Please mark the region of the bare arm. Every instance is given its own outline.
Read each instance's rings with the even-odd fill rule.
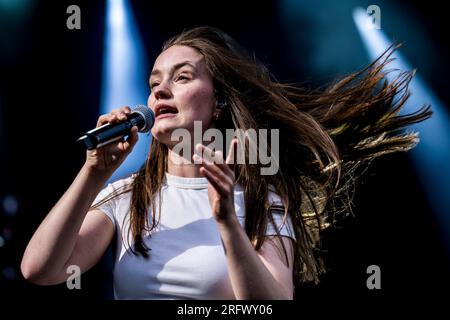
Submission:
[[[272,237],[266,240],[259,251],[255,251],[245,232],[236,219],[233,219],[228,222],[220,223],[218,225],[221,236],[226,253],[228,268],[232,287],[237,299],[242,299],[246,300],[251,299],[278,299],[289,300],[293,299],[293,251],[292,240],[287,237]],[[280,241],[284,242],[288,255],[289,266],[287,266],[285,259],[279,252],[281,245]]]
[[[112,221],[98,210],[89,211],[91,205],[107,180],[131,151],[137,140],[137,128],[134,127],[128,141],[122,141],[94,150],[87,152],[86,162],[69,188],[52,209],[38,228],[31,239],[25,251],[21,265],[21,270],[24,277],[35,284],[48,285],[64,282],[67,277],[66,270],[69,265],[78,265],[83,272],[91,267],[101,258],[112,239],[114,232]],[[120,121],[125,119],[125,114],[130,112],[129,108],[122,108],[111,113],[100,117],[96,127],[108,122]]]
[[[235,147],[237,146],[237,140],[233,140],[230,146],[229,154],[225,162],[217,163],[212,162],[212,150],[200,144],[196,146],[198,152],[203,152],[203,160],[199,156],[193,155],[194,161],[200,161],[201,165],[200,172],[209,180],[208,194],[213,216],[216,220],[226,254],[228,269],[233,290],[237,299],[293,299],[293,263],[294,259],[293,240],[287,237],[281,236],[268,237],[258,252],[255,250],[247,235],[241,226],[236,215],[234,205],[234,193],[235,175],[233,169]],[[287,251],[288,261],[280,254],[282,241]],[[218,150],[215,154],[218,158],[222,158],[222,153]]]
[[[64,280],[67,276],[64,268],[72,253],[77,242],[78,234],[89,209],[93,201],[106,180],[92,173],[88,167],[84,166],[81,170],[70,187],[49,213],[34,234],[27,247],[21,265],[21,269],[25,278],[37,284],[53,284]],[[102,228],[97,231],[99,241],[91,244],[94,246],[93,251],[98,254],[91,260],[98,260],[108,245],[113,235],[113,227],[101,221],[100,214],[95,217],[89,216],[83,229],[91,229],[90,223]],[[74,264],[86,264],[86,261],[75,261]]]

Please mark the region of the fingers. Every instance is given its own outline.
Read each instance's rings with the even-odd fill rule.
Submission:
[[[200,159],[199,155],[194,155],[195,159],[195,161],[200,162],[202,166],[208,170],[214,176],[222,181],[227,184],[232,185],[234,184],[234,177],[231,172],[227,171],[228,172],[225,172],[220,168],[218,164],[213,163],[205,159]]]
[[[207,178],[209,182],[220,195],[225,198],[230,196],[233,190],[234,186],[234,180],[225,174],[222,170],[217,167],[217,165],[206,160],[202,159],[196,154],[193,155],[194,161],[201,163],[200,172],[203,175]]]
[[[130,107],[125,106],[118,109],[114,109],[108,114],[101,115],[98,119],[97,127],[104,125],[108,123],[119,123],[124,121],[127,119],[127,115],[131,113]],[[116,144],[114,148],[116,148],[122,152],[131,152],[131,151],[138,140],[138,129],[135,125],[130,131],[127,140],[123,140]]]
[[[97,127],[101,126],[107,123],[116,123],[124,121],[127,119],[127,115],[132,112],[131,111],[130,107],[126,106],[123,107],[118,109],[116,109],[112,110],[109,114],[101,115],[98,120],[97,125]]]
[[[131,152],[138,140],[138,128],[137,126],[133,126],[131,129],[129,136],[128,134],[128,139],[124,142],[123,143],[123,150],[126,152]]]
[[[200,171],[208,180],[214,188],[222,197],[226,197],[230,195],[232,188],[228,187],[218,178],[210,171],[204,167],[200,167]]]
[[[200,144],[196,145],[196,149],[200,154],[204,154],[202,159],[198,154],[194,154],[193,157],[194,162],[201,165],[200,171],[208,180],[211,184],[221,196],[226,197],[230,196],[233,191],[235,179],[234,171],[231,169],[230,164],[224,163],[223,156],[221,151],[217,151],[213,153],[211,149],[204,146]],[[221,158],[222,161],[214,161],[218,159],[216,158]],[[236,143],[232,142],[232,147]]]
[[[234,171],[231,165],[231,162],[227,164],[224,160],[222,151],[213,151],[209,148],[201,144],[197,144],[196,147],[196,151],[200,154],[202,154],[204,159],[208,161],[209,163],[213,163],[217,166],[228,175],[230,175],[234,180]],[[231,145],[233,146],[233,141]]]
[[[237,139],[233,139],[231,142],[227,158],[225,162],[225,163],[233,168],[234,168],[235,160],[236,149],[237,147],[238,141]]]

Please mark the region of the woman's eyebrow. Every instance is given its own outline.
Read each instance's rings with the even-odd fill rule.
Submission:
[[[185,61],[178,63],[174,65],[171,69],[171,71],[172,73],[177,70],[187,65],[194,69],[195,69],[195,65],[190,61]],[[161,71],[157,69],[155,69],[151,72],[150,76],[160,75],[161,73]]]

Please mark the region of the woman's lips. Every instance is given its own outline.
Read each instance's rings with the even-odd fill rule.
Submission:
[[[156,121],[157,120],[165,118],[174,117],[178,114],[170,113],[163,113],[165,114],[161,114],[156,117]]]

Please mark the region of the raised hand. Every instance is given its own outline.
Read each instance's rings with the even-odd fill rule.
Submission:
[[[97,171],[108,174],[112,174],[121,164],[132,150],[138,139],[138,129],[136,126],[132,128],[127,140],[119,140],[112,143],[93,150],[88,150],[87,152],[85,165],[94,170]],[[128,106],[126,106],[119,109],[115,109],[111,113],[100,116],[96,127],[99,127],[107,123],[119,123],[125,121],[131,110]]]
[[[233,139],[231,143],[227,159],[223,162],[223,155],[221,151],[213,152],[210,148],[206,147],[201,144],[196,145],[196,151],[204,156],[202,158],[196,154],[193,155],[194,162],[201,164],[200,172],[207,178],[209,183],[208,188],[208,194],[213,216],[217,222],[225,222],[230,219],[236,219],[234,204],[234,187],[235,183],[234,162],[234,157],[237,144],[237,139]]]

